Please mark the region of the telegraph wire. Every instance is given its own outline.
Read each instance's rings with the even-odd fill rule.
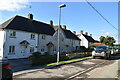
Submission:
[[[98,10],[89,2],[86,0],[85,0],[97,13],[110,25],[116,30],[119,31],[116,27],[109,22]]]

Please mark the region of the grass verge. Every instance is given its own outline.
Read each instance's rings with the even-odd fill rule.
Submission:
[[[87,57],[75,59],[64,61],[60,61],[58,64],[57,62],[53,63],[47,64],[47,66],[58,65],[62,64],[69,63],[82,60],[92,58],[92,56],[88,57]]]

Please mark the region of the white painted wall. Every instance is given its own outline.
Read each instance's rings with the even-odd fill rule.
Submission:
[[[81,33],[79,37],[81,40],[81,46],[85,46],[87,49],[89,45],[87,40]]]
[[[5,35],[5,31],[0,30],[0,59],[3,58],[4,48],[3,47],[4,45],[4,41],[5,37],[4,39]]]
[[[37,50],[43,54],[46,52],[48,52],[48,48],[47,44],[50,42],[52,42],[54,46],[51,49],[52,52],[49,54],[57,54],[58,50],[58,35],[56,31],[53,36],[49,35],[41,34],[40,33],[38,38],[38,34],[35,34],[35,38],[34,40],[30,39],[30,35],[33,33],[21,31],[16,31],[15,29],[16,33],[16,38],[11,38],[10,36],[10,32],[14,30],[7,30],[5,31],[6,33],[6,40],[4,48],[4,57],[7,57],[9,59],[22,58],[26,58],[30,56],[31,55],[30,50],[30,46],[33,46],[34,48],[34,52],[37,52]],[[60,53],[65,52],[71,52],[76,50],[76,46],[80,46],[80,44],[79,40],[75,40],[66,38],[66,36],[65,36],[63,31],[60,28]],[[21,47],[20,42],[24,41],[22,40],[25,40],[29,42],[30,43],[27,47],[25,53],[21,53],[22,49],[22,45]],[[9,46],[10,46],[13,45],[15,46],[15,54],[10,54],[9,51]],[[45,36],[45,39],[42,39],[42,36]],[[67,44],[70,47],[66,47]],[[41,51],[41,49],[44,49],[44,51]],[[2,48],[2,45],[1,46]]]
[[[63,31],[62,30],[61,28],[60,30],[60,53],[65,52],[71,52],[76,50],[76,46],[80,46],[80,44],[79,40],[75,40],[66,38],[66,36],[65,36]],[[57,31],[54,35],[55,40],[56,42],[55,43],[57,47],[58,45],[58,42],[57,44],[58,38],[58,34]],[[66,47],[67,44],[69,47]],[[57,48],[58,51],[58,46]],[[62,41],[62,39],[63,39],[63,40]]]
[[[31,33],[27,32],[20,31],[16,31],[16,38],[10,38],[10,32],[13,30],[7,30],[6,33],[6,42],[4,50],[5,50],[4,56],[7,57],[9,58],[7,59],[20,58],[25,58],[31,55],[30,50],[30,46],[33,46],[34,48],[34,52],[38,51],[37,50],[36,45],[37,47],[37,38],[38,40],[37,36],[38,37],[36,33],[35,36],[35,40],[30,39],[30,37]],[[21,53],[21,48],[22,50],[21,46],[22,47],[20,44],[20,42],[24,41],[22,40],[25,40],[29,42],[30,43],[27,48],[26,47],[25,53]],[[10,54],[9,51],[9,47],[10,45],[14,45],[15,47],[15,54]]]

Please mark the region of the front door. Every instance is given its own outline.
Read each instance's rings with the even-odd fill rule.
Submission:
[[[26,46],[21,46],[21,53],[23,57],[26,56]]]

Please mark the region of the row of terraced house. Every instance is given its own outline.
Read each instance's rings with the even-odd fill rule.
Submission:
[[[61,54],[65,52],[69,52],[78,51],[80,50],[80,46],[84,46],[87,48],[95,41],[90,34],[90,36],[87,34],[89,33],[83,34],[83,31],[82,31],[78,34],[76,34],[76,31],[71,32],[71,31],[66,28],[66,26],[61,26],[59,27],[54,25],[52,20],[51,19],[49,24],[34,20],[32,14],[28,14],[28,18],[27,18],[20,16],[17,15],[6,21],[0,25],[0,45],[0,57],[3,58],[13,59],[22,58],[26,58],[30,56],[33,52],[39,52],[42,54],[46,53],[46,52],[52,55],[55,54],[57,54],[58,48],[58,31],[59,29],[60,39],[59,37],[60,45],[60,54]]]

